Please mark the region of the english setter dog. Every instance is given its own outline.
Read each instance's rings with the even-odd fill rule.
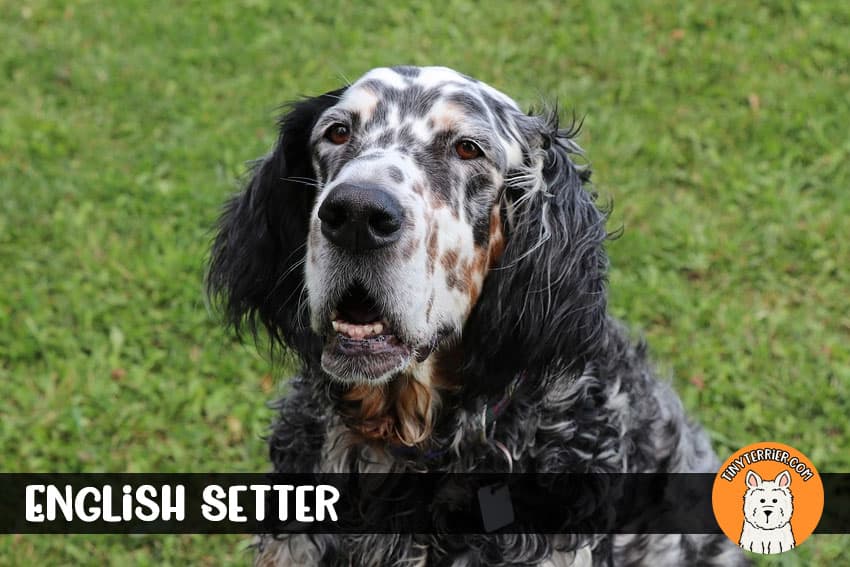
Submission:
[[[302,370],[291,382],[270,438],[270,455],[276,472],[416,471],[575,472],[716,472],[718,463],[704,432],[687,417],[671,386],[656,378],[642,343],[632,343],[625,328],[606,314],[606,215],[588,189],[590,171],[573,160],[581,154],[573,128],[559,129],[556,113],[526,115],[511,98],[483,83],[447,68],[399,66],[372,70],[349,86],[294,104],[281,121],[274,151],[257,162],[245,189],[227,202],[211,252],[208,289],[237,330],[267,331],[273,340],[301,358]],[[525,534],[446,536],[414,534],[368,535],[322,535],[260,538],[257,565],[733,565],[744,561],[737,547],[721,535],[628,535],[560,536]]]

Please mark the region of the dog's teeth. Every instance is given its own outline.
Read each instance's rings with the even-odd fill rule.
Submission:
[[[350,323],[340,319],[332,321],[333,330],[338,333],[356,340],[362,340],[366,338],[373,338],[381,335],[388,328],[388,324],[385,319],[373,323],[361,324]]]

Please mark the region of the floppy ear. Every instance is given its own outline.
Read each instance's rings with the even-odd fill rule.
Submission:
[[[537,180],[536,186],[506,187],[503,208],[507,244],[499,265],[488,273],[479,299],[463,331],[463,343],[467,374],[463,380],[472,380],[480,391],[499,392],[519,372],[526,371],[528,378],[535,379],[554,366],[569,372],[580,372],[597,351],[602,340],[606,316],[606,283],[607,257],[604,250],[606,214],[595,205],[595,196],[583,187],[589,180],[589,170],[577,168],[569,154],[581,152],[572,140],[575,130],[558,130],[557,117],[551,117],[543,134],[529,158],[529,169],[517,177],[527,180],[532,169]]]
[[[208,294],[218,302],[228,321],[238,333],[247,328],[256,338],[260,328],[265,327],[274,343],[284,343],[305,359],[316,357],[316,337],[310,330],[304,291],[303,263],[305,256],[310,213],[316,196],[315,178],[308,141],[311,131],[321,113],[337,102],[344,88],[295,103],[279,123],[279,138],[271,154],[256,162],[246,187],[226,203],[212,248],[207,279]]]

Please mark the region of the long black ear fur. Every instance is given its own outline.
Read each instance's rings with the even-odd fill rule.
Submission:
[[[594,194],[585,189],[591,172],[576,167],[568,155],[576,149],[571,139],[575,132],[558,131],[556,121],[545,135],[546,156],[542,172],[547,190],[513,195],[508,188],[502,218],[511,213],[513,221],[505,223],[507,245],[499,265],[488,274],[481,295],[463,331],[463,349],[465,362],[464,383],[472,393],[496,394],[503,391],[509,381],[523,370],[531,378],[541,378],[545,368],[557,367],[570,373],[581,372],[596,353],[603,339],[607,305],[606,294],[607,257],[604,250],[606,213],[596,206]]]
[[[216,301],[228,321],[239,333],[246,328],[256,337],[260,328],[265,327],[274,343],[283,343],[307,360],[319,357],[317,338],[310,330],[304,290],[303,262],[305,255],[310,213],[316,197],[315,180],[308,141],[310,133],[321,113],[337,102],[344,88],[295,103],[279,123],[279,137],[272,153],[255,163],[250,179],[243,190],[228,201],[224,208],[212,248],[207,279],[208,294]]]

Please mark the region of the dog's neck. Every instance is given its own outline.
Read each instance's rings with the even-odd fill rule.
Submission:
[[[439,416],[444,396],[459,389],[462,382],[460,378],[461,357],[458,346],[433,352],[426,360],[415,364],[406,372],[399,375],[386,384],[375,386],[364,384],[352,386],[342,395],[337,408],[345,424],[366,442],[405,446],[418,446],[424,444],[430,439]]]

